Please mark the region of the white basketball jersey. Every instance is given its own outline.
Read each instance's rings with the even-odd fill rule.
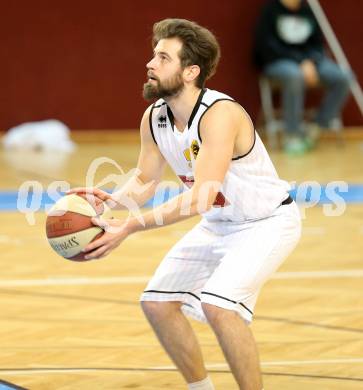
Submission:
[[[221,189],[211,210],[203,215],[208,221],[227,221],[240,222],[268,217],[275,211],[288,196],[287,192],[290,188],[287,182],[280,180],[264,146],[255,130],[255,141],[249,152],[244,155],[233,158],[227,172]],[[203,89],[193,110],[186,129],[182,133],[176,128],[171,110],[163,99],[159,99],[152,107],[149,120],[151,132],[154,140],[164,157],[171,167],[188,189],[194,184],[193,175],[195,163],[199,150],[202,145],[199,128],[202,117],[213,104],[222,100],[235,101],[230,97],[217,91],[207,89]]]

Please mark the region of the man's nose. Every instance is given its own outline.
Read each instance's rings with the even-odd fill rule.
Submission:
[[[154,69],[155,67],[155,60],[153,57],[146,65],[147,69]]]

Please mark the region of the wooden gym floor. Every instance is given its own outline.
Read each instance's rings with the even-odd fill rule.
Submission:
[[[32,219],[17,211],[2,211],[1,216],[0,246],[1,250],[0,305],[0,379],[28,389],[40,390],[167,389],[174,390],[185,389],[185,384],[156,340],[139,307],[138,297],[167,249],[196,223],[197,218],[155,231],[134,235],[106,259],[85,263],[73,263],[58,257],[47,244],[44,231],[45,212],[37,212]],[[341,216],[327,216],[323,206],[308,207],[303,223],[303,236],[299,246],[262,290],[255,312],[256,316],[252,328],[259,346],[265,390],[350,390],[363,388],[363,203],[350,203]],[[93,158],[106,156],[118,162],[126,172],[135,166],[138,150],[138,137],[135,133],[85,132],[74,136],[79,143],[78,151],[68,157],[53,153],[0,152],[0,191],[16,190],[25,180],[38,181],[45,190],[53,180],[65,180],[73,185],[84,185],[87,170]],[[312,153],[300,158],[290,158],[277,151],[271,154],[281,177],[289,181],[327,183],[335,180],[363,184],[363,140],[349,138],[341,148],[328,138]],[[201,343],[206,362],[217,390],[232,390],[237,389],[212,332],[207,326],[192,322]],[[101,168],[96,177],[97,184],[108,174],[121,174],[110,164]],[[165,178],[173,178],[169,171]]]

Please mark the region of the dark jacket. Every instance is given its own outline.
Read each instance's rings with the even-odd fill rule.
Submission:
[[[278,0],[270,0],[264,7],[261,15],[257,24],[254,49],[254,60],[257,66],[261,68],[268,64],[280,59],[289,59],[299,63],[306,59],[310,59],[317,63],[324,57],[323,35],[317,22],[310,8],[306,2],[302,1],[301,7],[295,11],[289,10]]]

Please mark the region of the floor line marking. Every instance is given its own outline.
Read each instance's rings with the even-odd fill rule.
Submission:
[[[43,368],[37,369],[35,366],[34,368],[24,369],[7,369],[5,368],[0,370],[0,375],[20,375],[25,374],[29,375],[33,374],[56,373],[76,373],[98,371],[118,371],[122,370],[126,371],[128,370],[133,371],[138,370],[138,368],[132,367],[118,367],[104,368],[100,367],[94,368],[95,367],[86,368],[69,368],[65,367],[51,368]],[[310,360],[297,360],[275,361],[269,361],[261,362],[261,366],[265,367],[274,366],[284,366],[307,365],[336,364],[359,364],[363,363],[363,358],[348,358],[344,359],[332,359]],[[151,371],[155,370],[176,370],[175,366],[171,365],[164,365],[160,366],[156,366],[139,368],[141,371],[142,369]],[[225,363],[211,363],[206,365],[207,369],[229,369],[229,366]]]
[[[99,285],[122,284],[143,284],[148,282],[152,276],[135,276],[113,277],[93,277],[65,278],[51,277],[43,279],[30,279],[0,280],[0,287],[22,287],[45,286],[78,285]],[[311,271],[285,272],[278,272],[273,275],[271,279],[283,280],[294,279],[313,279],[336,278],[363,278],[363,269],[352,269],[350,270]]]
[[[363,277],[363,269],[351,269],[349,270],[338,270],[316,271],[308,271],[286,272],[278,272],[273,275],[271,279],[305,279],[305,278],[309,279],[314,278],[314,279],[327,278],[359,278]]]
[[[265,367],[272,366],[286,366],[305,365],[309,365],[332,364],[359,364],[363,363],[363,358],[348,358],[346,359],[331,359],[309,360],[296,360],[274,361],[269,361],[261,362],[261,366]],[[206,365],[207,369],[227,369],[230,367],[225,363],[212,363]],[[162,366],[157,366],[151,367],[154,369],[171,369],[175,366],[169,365],[164,365]]]
[[[13,287],[48,286],[73,285],[98,285],[121,284],[139,284],[146,283],[152,276],[131,276],[129,277],[99,277],[91,278],[93,277],[71,278],[60,278],[32,279],[6,280],[0,280],[0,287]]]

